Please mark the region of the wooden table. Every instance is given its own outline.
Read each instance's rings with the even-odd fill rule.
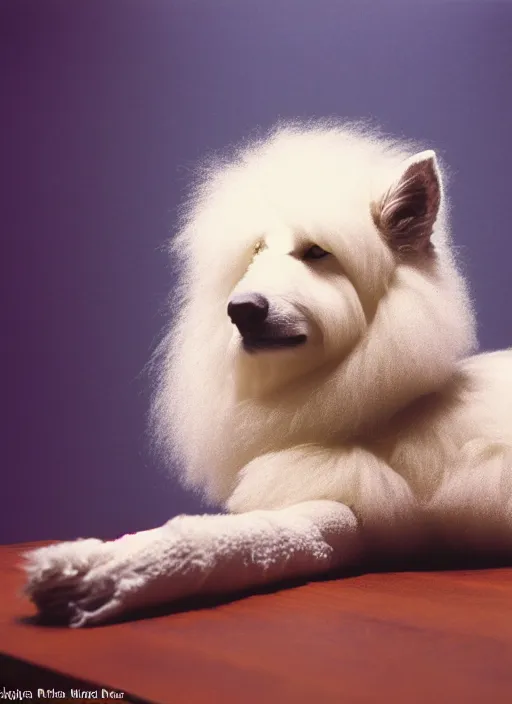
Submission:
[[[4,690],[31,690],[37,702],[37,689],[57,689],[69,695],[71,688],[124,693],[123,700],[181,704],[323,703],[370,702],[421,704],[512,703],[512,568],[477,570],[372,574],[314,583],[186,611],[165,609],[139,620],[85,630],[72,630],[34,625],[32,605],[18,595],[23,579],[16,567],[19,552],[31,545],[0,547],[0,699]],[[39,697],[39,701],[63,701],[51,696]]]

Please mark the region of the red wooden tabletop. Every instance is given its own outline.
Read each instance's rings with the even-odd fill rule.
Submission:
[[[15,566],[25,545],[0,547],[0,652],[68,676],[159,703],[215,704],[367,702],[497,704],[512,701],[512,568],[478,570],[373,574],[318,582],[193,610],[162,613],[134,621],[84,630],[37,626],[30,620],[34,608],[18,594],[24,578]]]

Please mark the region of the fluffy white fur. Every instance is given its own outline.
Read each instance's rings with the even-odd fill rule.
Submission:
[[[293,576],[307,577],[361,560],[428,548],[510,549],[512,541],[512,352],[468,357],[476,345],[474,316],[468,292],[451,250],[446,197],[435,153],[385,138],[355,125],[282,125],[264,139],[241,149],[231,159],[208,168],[186,211],[184,226],[171,245],[181,264],[181,281],[174,323],[157,354],[158,386],[152,413],[154,437],[168,459],[179,465],[185,483],[238,516],[177,517],[161,528],[110,542],[80,541],[40,549],[27,555],[28,592],[43,613],[67,618],[75,625],[99,622],[133,608],[193,594],[227,592]],[[246,351],[241,334],[226,313],[228,303],[244,293],[266,296],[272,329],[305,336],[307,342],[295,347]],[[303,258],[313,244],[330,253],[317,261]]]

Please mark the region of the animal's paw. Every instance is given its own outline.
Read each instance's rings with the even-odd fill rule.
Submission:
[[[113,567],[116,560],[115,542],[105,542],[95,539],[86,539],[52,545],[31,551],[23,555],[25,562],[24,566],[28,579],[24,591],[34,603],[43,617],[48,620],[67,623],[73,627],[97,623],[118,614],[120,610],[117,573]]]

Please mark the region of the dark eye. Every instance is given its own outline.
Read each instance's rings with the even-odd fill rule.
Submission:
[[[304,252],[303,257],[304,260],[315,260],[320,259],[330,254],[326,251],[317,244],[311,246]]]

